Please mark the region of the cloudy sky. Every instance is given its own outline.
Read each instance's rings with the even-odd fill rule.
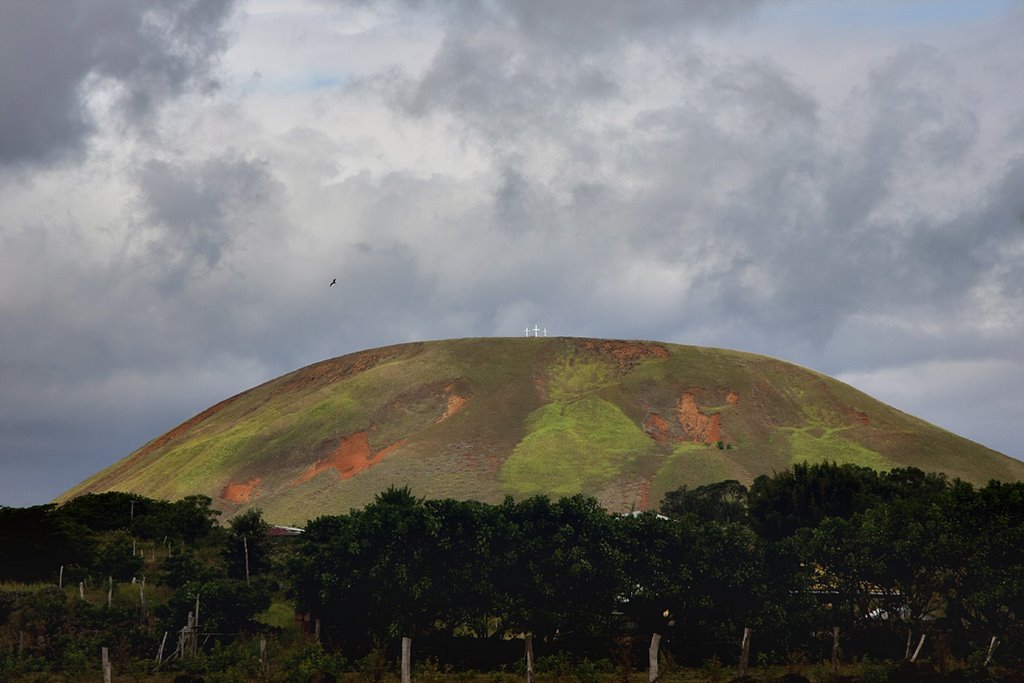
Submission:
[[[476,336],[516,336],[535,322],[560,335],[637,338],[732,348],[777,356],[838,377],[898,407],[1013,456],[1024,455],[1024,32],[1024,4],[997,0],[786,1],[566,0],[189,0],[168,4],[129,0],[0,1],[0,505],[40,504],[216,401],[308,363],[370,347],[411,340]]]

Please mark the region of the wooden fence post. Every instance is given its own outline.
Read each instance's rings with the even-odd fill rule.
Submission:
[[[992,659],[994,651],[997,646],[999,642],[996,636],[993,636],[991,639],[986,658],[984,665],[987,667],[990,663]]]
[[[649,649],[649,672],[648,677],[649,683],[653,683],[658,680],[659,672],[659,651],[661,636],[662,635],[654,632]]]
[[[111,683],[112,677],[111,667],[109,659],[108,648],[104,646],[101,650],[102,664],[103,675],[104,683]]]
[[[196,596],[194,620],[194,637],[192,651],[193,655],[197,653],[198,649],[199,623],[200,596],[198,593]]]
[[[107,604],[108,610],[112,605],[112,589],[113,585],[112,580],[112,576],[108,576],[108,589]]]
[[[267,643],[265,634],[261,634],[260,641],[260,667],[262,676],[266,678],[269,672],[269,667],[267,653]]]
[[[63,588],[63,583],[64,565],[61,565],[60,567],[59,574],[58,588]]]
[[[84,581],[80,581],[79,586],[79,591],[80,599],[84,601],[85,600],[84,589]]]
[[[182,656],[195,654],[197,638],[196,629],[196,622],[194,612],[190,611],[188,614],[186,626],[182,629]]]
[[[159,647],[158,652],[156,658],[156,665],[154,671],[158,670],[162,663],[164,650],[168,634],[169,632],[165,631]]]
[[[840,654],[839,637],[840,629],[838,625],[833,628],[833,641],[831,661],[831,665],[832,673],[834,674],[838,673]]]
[[[910,660],[911,663],[915,663],[920,653],[926,638],[926,634],[922,633],[918,644]]]
[[[751,629],[745,626],[741,646],[741,654],[737,672],[737,676],[741,677],[746,675],[749,665],[749,651],[750,647]]]
[[[526,634],[525,639],[525,648],[527,677],[527,683],[535,683],[534,668],[533,634]]]
[[[411,637],[402,637],[402,653],[401,676],[402,683],[411,683]]]

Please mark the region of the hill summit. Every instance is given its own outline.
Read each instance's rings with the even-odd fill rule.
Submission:
[[[61,495],[60,501],[83,493],[121,490],[169,500],[195,493],[209,495],[228,514],[256,505],[271,522],[290,524],[364,505],[388,485],[408,485],[416,495],[498,502],[505,496],[588,494],[613,511],[656,507],[666,491],[733,478],[745,483],[800,462],[837,461],[883,470],[910,465],[977,483],[1024,480],[1023,463],[892,408],[839,381],[797,365],[750,353],[655,342],[554,337],[550,338],[479,338],[410,343],[363,351],[316,363],[255,387],[212,406]]]

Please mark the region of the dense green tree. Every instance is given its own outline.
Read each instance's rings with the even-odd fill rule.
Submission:
[[[810,594],[811,575],[792,543],[765,543],[745,525],[701,520],[692,512],[677,519],[665,519],[649,514],[617,519],[625,570],[624,600],[619,607],[643,633],[670,634],[674,641],[669,646],[683,662],[699,663],[711,656],[732,656],[745,627],[757,630],[759,647],[780,652],[795,650],[804,637],[814,604]]]
[[[844,634],[856,633],[862,631],[868,616],[875,607],[873,600],[874,586],[865,578],[876,571],[872,567],[874,560],[869,550],[862,545],[859,537],[860,515],[848,518],[828,517],[815,528],[806,527],[798,531],[796,540],[814,574],[812,586],[821,604],[821,622],[816,625],[820,630],[825,630],[838,625]]]
[[[621,553],[615,544],[611,517],[592,500],[576,496],[553,503],[544,496],[498,506],[442,501],[427,504],[393,490],[379,496],[370,506],[342,517],[321,518],[310,524],[290,565],[293,586],[300,608],[322,617],[330,631],[350,640],[358,636],[351,622],[336,620],[333,615],[368,615],[361,623],[368,637],[378,639],[424,633],[438,628],[483,633],[528,632],[547,639],[601,632],[611,620],[623,581]]]
[[[685,485],[666,494],[661,504],[661,511],[665,516],[680,517],[687,514],[692,514],[705,521],[745,523],[747,515],[746,510],[748,494],[748,489],[737,480],[727,480],[690,489]]]
[[[640,514],[620,516],[614,526],[616,541],[623,558],[624,581],[619,598],[618,610],[623,613],[627,620],[623,627],[634,630],[637,636],[653,645],[657,634],[659,649],[662,637],[668,645],[694,596],[693,589],[695,562],[695,544],[699,536],[698,523],[693,516],[685,516],[680,519],[668,519],[650,512]]]
[[[136,548],[130,535],[124,531],[114,531],[104,535],[99,542],[96,549],[92,565],[92,572],[97,581],[102,581],[110,577],[118,581],[124,581],[140,575],[140,571],[144,563],[142,558],[135,552]]]
[[[230,519],[229,526],[230,530],[225,541],[223,554],[228,575],[233,578],[242,579],[267,572],[271,568],[270,555],[270,540],[268,536],[270,525],[262,519],[262,511],[258,508],[252,508]]]
[[[55,586],[51,586],[37,592],[25,595],[12,617],[12,625],[20,632],[24,633],[35,654],[51,660],[59,656],[62,643],[61,635],[66,629],[70,615],[68,607],[70,602],[66,593]]]
[[[745,627],[750,627],[767,637],[785,640],[792,619],[805,620],[800,591],[805,588],[804,575],[797,563],[783,563],[788,554],[769,563],[767,546],[745,525],[711,523],[701,524],[694,548],[692,597],[682,614],[682,634],[691,657],[699,660],[711,653],[723,655],[734,650]],[[786,571],[777,571],[784,566]]]
[[[905,500],[930,500],[946,491],[951,484],[943,473],[925,472],[917,468],[905,467],[879,473],[880,495],[884,501]]]
[[[948,576],[950,555],[944,540],[946,517],[940,505],[935,502],[903,500],[874,507],[865,512],[858,529],[857,540],[860,552],[872,560],[865,568],[863,578],[878,591],[879,615],[892,628],[901,633],[929,629],[944,608],[942,597]]]
[[[183,548],[174,550],[161,564],[157,579],[160,584],[173,588],[179,588],[192,581],[209,581],[223,576],[219,569],[202,560],[192,549]]]
[[[869,508],[884,500],[882,483],[877,472],[867,467],[827,462],[819,464],[797,464],[790,470],[779,473],[771,477],[764,475],[757,477],[751,486],[748,498],[748,512],[754,529],[762,536],[770,540],[777,540],[791,535],[801,528],[816,526],[822,519],[833,516],[846,517]]]
[[[76,497],[61,505],[59,509],[61,514],[93,531],[129,530],[136,519],[140,519],[155,508],[166,503],[144,497],[138,494],[121,492],[106,492],[104,493],[87,493]]]
[[[947,590],[947,613],[960,631],[960,636],[968,650],[987,649],[993,636],[1002,642],[1001,650],[1012,659],[1024,658],[1024,483],[992,483],[976,491],[963,485],[954,486],[950,491],[947,511],[950,533],[950,581]]]
[[[927,492],[917,489],[845,519],[836,517],[826,518],[816,528],[800,531],[809,560],[818,572],[819,584],[829,617],[848,633],[862,636],[873,629],[893,632],[891,653],[908,637],[932,630],[946,612],[948,595],[957,575],[964,546],[957,540],[956,519],[949,507],[950,501],[945,489],[933,489]]]
[[[187,623],[188,612],[194,612],[198,597],[199,607],[199,626],[201,632],[229,636],[253,632],[259,628],[254,618],[271,606],[271,595],[264,586],[231,579],[215,579],[203,581],[192,581],[177,590],[159,612],[167,630],[176,632]]]
[[[591,498],[575,496],[553,502],[543,495],[515,503],[509,499],[499,507],[498,524],[496,528],[497,542],[506,551],[496,560],[495,586],[506,602],[504,610],[506,624],[512,630],[546,639],[584,636],[607,631],[624,584],[623,556],[616,544],[612,518]]]
[[[498,519],[496,507],[476,502],[447,500],[426,501],[425,505],[436,521],[436,541],[430,561],[436,574],[432,590],[437,593],[437,602],[441,608],[437,615],[437,625],[448,633],[472,633],[479,637],[487,637],[499,630],[500,602],[494,587],[494,568],[504,549],[496,546],[494,532]]]
[[[212,499],[204,495],[191,495],[174,502],[160,501],[152,501],[146,504],[146,514],[136,517],[132,525],[132,532],[140,537],[154,540],[171,539],[181,542],[194,544],[207,537],[215,529],[217,517],[222,513],[212,508]]]
[[[60,566],[65,565],[89,563],[92,543],[87,528],[57,513],[54,505],[42,505],[25,508],[0,507],[0,545],[4,558],[0,565],[0,578],[24,581],[35,581],[49,579],[56,581]]]
[[[293,586],[299,608],[320,618],[329,636],[366,647],[371,643],[398,637],[415,635],[430,629],[445,607],[441,598],[443,581],[438,580],[442,570],[437,549],[437,520],[429,508],[405,489],[391,488],[376,497],[373,503],[346,516],[320,518],[309,524],[290,567]]]

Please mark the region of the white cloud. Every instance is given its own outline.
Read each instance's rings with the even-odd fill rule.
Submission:
[[[1017,388],[1024,385],[1024,362],[985,358],[950,361],[934,361],[898,367],[885,367],[864,372],[842,373],[837,378],[883,401],[899,407],[910,414],[925,415],[930,422],[1012,456],[1024,459],[1019,436],[1019,418],[1024,410],[1024,400]]]

